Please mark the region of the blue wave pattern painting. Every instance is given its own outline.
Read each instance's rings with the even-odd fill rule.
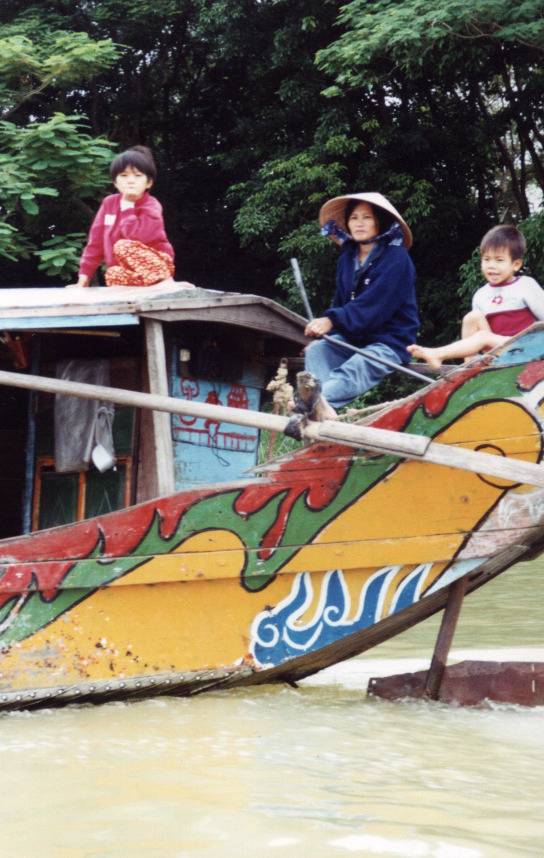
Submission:
[[[384,617],[384,603],[389,590],[402,566],[388,566],[377,570],[362,586],[358,609],[353,617],[351,599],[342,570],[329,571],[322,581],[319,602],[312,619],[303,625],[300,621],[312,602],[314,594],[311,574],[307,572],[296,574],[290,595],[272,609],[259,613],[252,624],[250,651],[256,661],[263,667],[272,667],[294,657],[303,655],[333,643],[357,631],[365,629]],[[418,566],[397,585],[387,615],[398,612],[418,601],[433,564],[425,563]],[[444,585],[464,574],[481,560],[453,563]],[[437,581],[433,590],[441,586]]]

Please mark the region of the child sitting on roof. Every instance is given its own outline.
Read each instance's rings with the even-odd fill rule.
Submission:
[[[462,320],[461,340],[436,348],[425,347],[415,344],[408,346],[407,350],[416,358],[426,361],[431,367],[438,369],[444,360],[470,357],[482,352],[486,352],[504,343],[511,337],[519,333],[536,321],[544,319],[544,291],[533,278],[520,273],[526,249],[525,238],[514,225],[499,225],[486,233],[480,245],[481,269],[487,281],[473,296],[472,309]]]
[[[145,146],[135,146],[118,155],[110,165],[110,175],[118,193],[107,196],[103,201],[91,226],[87,244],[82,254],[77,282],[69,286],[88,287],[97,268],[105,261],[107,267],[105,277],[107,286],[147,286],[171,279],[174,271],[174,252],[165,232],[161,203],[148,193],[156,178],[157,172],[151,151]]]

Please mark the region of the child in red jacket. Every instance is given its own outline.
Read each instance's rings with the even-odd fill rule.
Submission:
[[[77,283],[69,285],[88,287],[96,270],[104,261],[106,265],[105,281],[108,286],[149,286],[171,278],[174,271],[174,252],[165,232],[161,206],[158,200],[148,193],[156,177],[156,168],[151,151],[145,146],[134,146],[117,156],[110,165],[110,175],[118,193],[107,196],[103,201],[91,226],[87,244],[82,254]]]

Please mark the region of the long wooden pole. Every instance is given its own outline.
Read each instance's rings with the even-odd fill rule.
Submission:
[[[326,334],[323,334],[321,338],[329,343],[335,348],[341,350],[343,349],[360,355],[364,357],[371,363],[385,366],[392,370],[396,370],[420,381],[427,385],[432,383],[432,379],[430,379],[404,365],[393,362],[381,356],[378,356],[355,346],[348,342]],[[296,257],[290,259],[296,283],[299,289],[304,306],[309,320],[313,320],[314,317]]]
[[[519,483],[544,487],[544,467],[523,460],[483,453],[433,442],[428,437],[365,426],[350,425],[335,421],[311,422],[303,429],[303,436],[309,440],[342,444],[411,459],[462,469]],[[0,371],[0,384],[49,393],[110,401],[116,404],[213,419],[228,423],[272,431],[283,431],[289,419],[285,416],[173,398],[166,396],[11,372]]]
[[[436,642],[430,667],[427,676],[424,694],[430,699],[439,700],[440,689],[446,668],[448,656],[457,624],[467,585],[468,576],[464,576],[451,584],[449,588],[447,601]]]

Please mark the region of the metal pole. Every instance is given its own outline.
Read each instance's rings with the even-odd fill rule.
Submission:
[[[306,313],[307,318],[311,321],[314,317],[305,287],[298,262],[297,258],[291,258],[290,262],[292,267],[296,283],[298,287]]]
[[[376,356],[356,347],[351,344],[325,334],[321,337],[332,345],[342,349],[348,350],[364,357],[368,360],[377,364],[386,366],[393,370],[396,370],[423,382],[427,385],[433,383],[426,376],[400,364],[395,363],[385,358]],[[297,259],[291,258],[291,264],[296,282],[306,311],[307,317],[310,321],[314,318],[301,274]]]

